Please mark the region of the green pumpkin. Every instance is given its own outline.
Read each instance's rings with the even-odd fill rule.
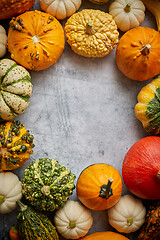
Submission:
[[[36,207],[39,210],[49,211],[53,211],[64,205],[67,200],[69,195],[71,195],[75,187],[74,183],[75,175],[71,173],[69,169],[64,166],[59,164],[59,162],[52,159],[46,158],[42,158],[37,161],[32,162],[24,171],[24,175],[21,181],[22,183],[22,193],[24,194],[25,198],[29,200],[32,206]]]
[[[51,222],[46,215],[41,212],[36,211],[32,208],[25,205],[19,201],[17,201],[18,205],[19,205],[21,210],[18,215],[17,218],[18,234],[19,232],[20,238],[22,240],[58,240],[59,238],[55,228]]]

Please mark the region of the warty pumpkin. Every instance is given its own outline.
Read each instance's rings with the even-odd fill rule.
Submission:
[[[89,166],[83,170],[78,179],[76,188],[77,190],[77,195],[79,199],[87,208],[95,210],[104,210],[110,208],[116,204],[120,198],[122,193],[122,179],[118,171],[113,167],[107,164],[101,163],[97,163],[99,164],[94,164]]]
[[[118,41],[119,34],[117,30],[117,26],[112,16],[109,14],[99,10],[85,9],[80,12],[75,13],[68,19],[65,25],[65,30],[66,36],[68,43],[71,47],[74,52],[85,57],[103,57],[110,53],[115,47]]]
[[[29,73],[24,67],[17,65],[15,61],[8,59],[3,59],[1,60],[0,61],[0,117],[4,120],[11,120],[13,119],[20,114],[22,114],[27,108],[29,104],[30,97],[32,93],[32,89],[31,78]]]
[[[142,81],[144,81],[152,78],[160,74],[160,33],[155,30],[151,28],[145,27],[141,27],[139,26],[128,31],[122,36],[118,43],[116,51],[116,62],[119,69],[125,76],[133,80]]]
[[[38,71],[47,68],[53,64],[57,62],[58,59],[61,55],[64,49],[65,41],[64,35],[64,31],[62,26],[58,20],[52,16],[50,14],[35,10],[36,11],[29,11],[18,16],[10,21],[10,25],[8,35],[8,48],[11,54],[11,58],[21,65],[28,69],[34,70]]]
[[[122,235],[114,232],[108,231],[104,232],[97,232],[86,236],[80,239],[83,240],[129,240],[129,239]]]
[[[1,58],[6,54],[7,48],[7,36],[6,31],[3,26],[0,25],[0,58]]]
[[[2,172],[6,170],[12,170],[17,168],[25,164],[25,163],[29,158],[30,154],[34,153],[33,152],[32,148],[34,147],[33,141],[34,137],[30,134],[28,130],[25,129],[25,126],[18,121],[10,121],[12,122],[7,121],[9,122],[0,123],[0,172]]]

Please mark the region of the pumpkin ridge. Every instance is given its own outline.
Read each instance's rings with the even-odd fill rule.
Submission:
[[[1,80],[1,84],[2,86],[3,82],[4,79],[12,69],[16,66],[18,65],[15,63],[9,68],[8,68],[4,75],[0,77],[2,78],[0,78]]]
[[[17,113],[13,110],[11,106],[8,105],[8,104],[3,96],[3,91],[1,91],[1,94],[3,98],[3,100],[7,106],[10,110],[10,113],[16,117],[17,115]]]
[[[4,84],[3,82],[2,87],[12,86],[14,84],[22,81],[23,82],[31,82],[31,79],[29,75],[23,77],[22,78],[11,82],[12,83],[8,83]]]

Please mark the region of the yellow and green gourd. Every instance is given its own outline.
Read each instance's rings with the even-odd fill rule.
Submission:
[[[147,132],[151,132],[155,134],[159,134],[160,132],[160,75],[155,78],[148,84],[142,88],[137,97],[138,102],[135,107],[135,115],[142,123],[144,128]]]
[[[22,185],[22,193],[24,194],[25,198],[29,200],[31,205],[35,207],[36,209],[44,211],[53,211],[64,205],[67,200],[68,200],[68,196],[72,194],[73,190],[75,187],[74,183],[75,175],[71,173],[71,171],[63,165],[60,165],[59,162],[52,159],[46,158],[42,158],[37,161],[31,162],[29,166],[25,169],[23,178],[21,179]]]

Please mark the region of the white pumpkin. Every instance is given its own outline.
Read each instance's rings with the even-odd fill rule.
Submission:
[[[29,104],[30,97],[32,93],[32,89],[31,78],[29,73],[24,67],[17,65],[15,61],[8,59],[4,59],[0,60],[0,86],[1,84],[0,91],[0,117],[4,120],[11,120],[15,118],[18,115],[24,112],[27,108]]]
[[[126,31],[132,28],[138,27],[143,21],[145,17],[145,7],[142,1],[140,0],[116,0],[110,4],[109,9],[109,15],[110,13],[113,17],[118,27],[121,31]]]
[[[88,232],[93,223],[93,218],[90,210],[84,207],[80,202],[76,201],[68,200],[64,207],[63,207],[56,211],[54,218],[55,225],[57,230],[64,238],[69,239],[77,239],[86,235]]]
[[[16,201],[21,199],[22,197],[22,188],[21,183],[18,178],[14,173],[10,172],[3,172],[5,173],[0,173],[0,213],[5,214],[10,212],[14,210],[17,206]]]
[[[7,37],[6,32],[3,26],[0,25],[0,58],[1,58],[6,54],[7,44]]]
[[[111,226],[115,228],[117,231],[125,233],[128,233],[137,231],[143,224],[145,220],[146,210],[142,203],[143,202],[139,199],[127,194],[121,197],[118,203],[108,210],[108,215],[109,219],[108,219]]]
[[[78,10],[81,5],[82,1],[80,0],[41,0],[39,1],[41,9],[46,12],[56,17],[56,18],[61,20],[67,18],[65,17],[69,17]]]

